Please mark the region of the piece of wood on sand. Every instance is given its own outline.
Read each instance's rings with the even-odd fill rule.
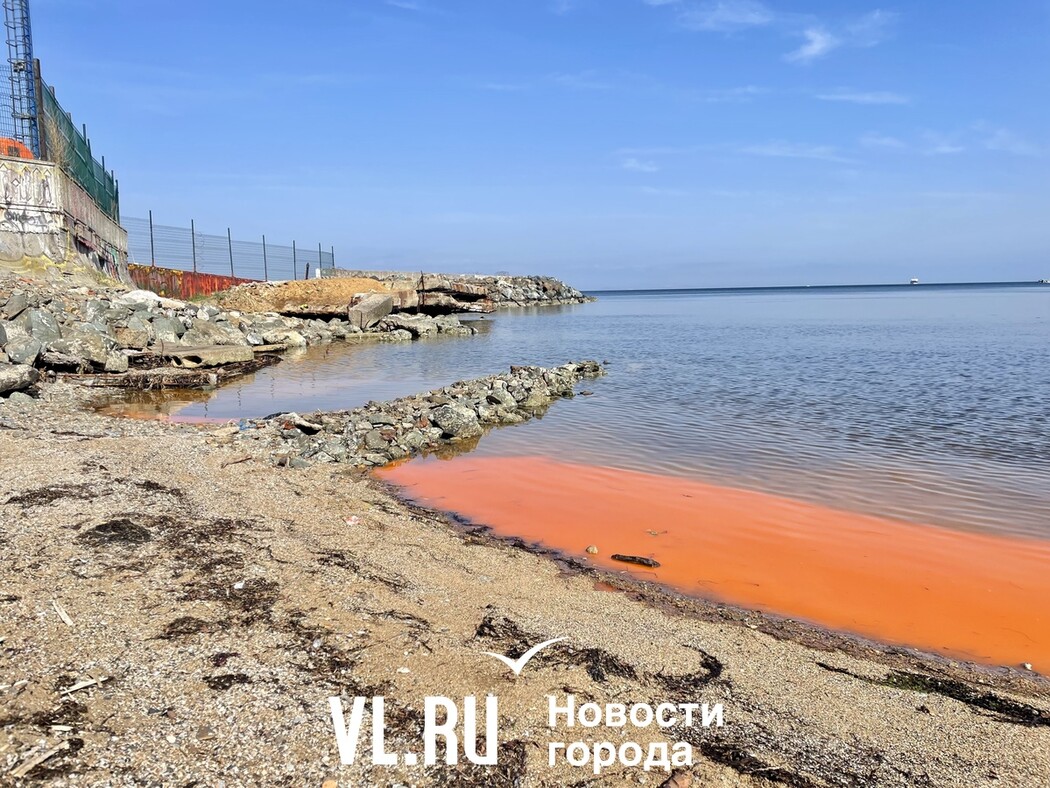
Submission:
[[[56,599],[52,598],[52,606],[59,618],[70,628],[74,627],[74,622],[62,606]]]
[[[11,776],[16,779],[20,779],[26,776],[36,767],[57,754],[70,748],[69,741],[63,741],[54,747],[39,754],[28,760],[10,772]]]

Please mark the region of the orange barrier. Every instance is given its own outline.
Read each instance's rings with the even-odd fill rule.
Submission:
[[[128,269],[132,280],[138,288],[151,291],[163,296],[187,300],[199,296],[204,296],[242,284],[257,280],[133,264],[129,264]]]
[[[766,494],[712,485],[693,480],[559,462],[543,458],[493,458],[462,456],[444,462],[429,458],[378,471],[380,477],[402,486],[410,498],[491,526],[499,535],[514,535],[585,558],[606,569],[623,570],[691,594],[805,620],[879,640],[988,664],[1033,663],[1037,669],[1050,669],[1050,541],[956,531],[842,511]],[[633,568],[610,559],[613,552],[648,557],[662,564],[658,569]],[[585,555],[589,544],[599,547],[598,556]]]

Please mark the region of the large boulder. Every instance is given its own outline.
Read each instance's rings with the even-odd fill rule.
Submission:
[[[40,376],[38,371],[30,366],[7,364],[0,364],[0,394],[23,390],[33,385],[38,381]]]
[[[150,322],[155,341],[175,343],[185,334],[186,328],[182,321],[176,318],[163,315],[153,316]]]
[[[66,327],[62,338],[49,344],[49,349],[57,353],[79,359],[100,366],[104,366],[112,353],[118,349],[117,343],[102,329],[95,323],[79,322]]]
[[[45,348],[39,340],[29,336],[19,336],[8,341],[5,346],[5,351],[11,363],[22,365],[33,365]]]
[[[24,311],[14,322],[21,326],[27,334],[36,339],[44,345],[61,338],[61,331],[58,320],[49,310],[37,308],[31,308]]]
[[[18,316],[27,308],[31,305],[30,301],[30,297],[25,291],[17,291],[12,293],[0,310],[0,313],[5,319],[10,320]]]
[[[217,322],[198,318],[194,320],[190,328],[182,337],[182,342],[188,346],[248,346],[249,342],[243,333],[227,322]]]
[[[405,330],[412,334],[413,338],[420,338],[436,334],[439,328],[438,323],[430,317],[419,315],[413,316],[401,314],[389,314],[378,325],[393,330]]]
[[[437,407],[429,412],[429,420],[443,431],[448,436],[460,438],[472,437],[482,434],[482,429],[477,415],[474,410],[455,404],[448,404]]]

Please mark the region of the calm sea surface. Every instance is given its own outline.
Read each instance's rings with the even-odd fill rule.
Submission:
[[[589,358],[608,361],[609,376],[583,385],[595,394],[555,404],[542,420],[490,432],[475,451],[495,455],[543,455],[565,460],[657,472],[781,494],[846,509],[966,529],[1050,537],[1050,287],[1033,285],[918,286],[604,293],[596,304],[499,313],[476,323],[483,331],[473,339],[439,339],[400,345],[332,346],[314,349],[201,400],[165,400],[157,406],[183,417],[235,418],[291,410],[342,409],[500,371],[512,364],[555,364]]]

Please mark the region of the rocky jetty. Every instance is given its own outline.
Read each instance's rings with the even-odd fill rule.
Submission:
[[[504,307],[522,307],[578,304],[596,300],[553,277],[540,276],[420,274],[388,271],[354,271],[339,269],[325,269],[322,276],[331,279],[350,278],[357,281],[374,280],[386,286],[394,297],[395,309],[424,312],[430,314],[465,312],[491,312]]]
[[[373,467],[420,454],[433,452],[478,438],[487,427],[520,423],[542,413],[555,399],[574,397],[574,386],[582,380],[606,374],[597,361],[582,361],[551,368],[515,365],[509,372],[457,383],[441,389],[382,403],[371,403],[355,410],[310,414],[284,413],[257,420],[246,420],[218,431],[222,438],[251,442],[268,451],[278,464],[304,467],[313,463],[343,463],[359,467]]]
[[[341,340],[371,340],[404,341],[440,334],[466,336],[475,332],[454,317],[387,316],[364,329],[341,317],[326,320],[294,318],[273,313],[246,313],[221,309],[217,306],[163,298],[151,292],[67,286],[60,282],[47,284],[10,278],[0,282],[0,395],[23,390],[38,382],[37,370],[80,376],[92,384],[144,388],[185,385],[214,385],[230,374],[251,371],[274,361],[278,352]]]

